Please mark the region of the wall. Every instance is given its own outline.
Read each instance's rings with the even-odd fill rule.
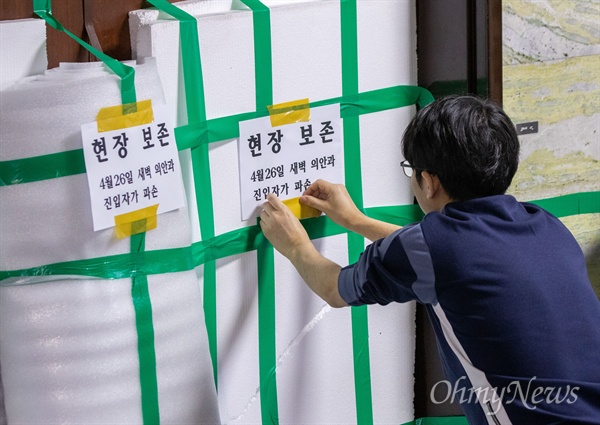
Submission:
[[[503,0],[503,96],[505,109],[515,124],[535,121],[539,122],[539,132],[521,136],[521,165],[509,191],[520,200],[534,200],[600,190],[600,115],[599,111],[600,95],[600,32],[598,24],[600,13],[600,3],[580,0]],[[579,242],[586,256],[590,278],[597,293],[600,297],[600,214],[580,214],[561,219]]]

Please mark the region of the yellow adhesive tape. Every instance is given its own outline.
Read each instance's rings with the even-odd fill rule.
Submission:
[[[321,211],[312,207],[303,204],[299,202],[299,197],[294,198],[282,201],[292,212],[298,219],[317,217],[321,215]]]
[[[154,119],[151,100],[149,99],[143,101],[103,108],[99,112],[96,118],[98,128],[98,132],[102,132],[115,130],[137,126],[153,122]]]
[[[310,113],[309,98],[298,100],[267,106],[269,112],[271,124],[273,127],[300,122],[306,122],[310,120]]]
[[[157,214],[158,204],[156,204],[142,209],[119,215],[114,217],[115,223],[115,230],[117,238],[121,238],[128,237],[135,234],[142,233],[157,227]]]

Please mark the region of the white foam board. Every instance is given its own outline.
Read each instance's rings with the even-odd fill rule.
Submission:
[[[0,92],[21,78],[42,73],[47,67],[46,44],[46,28],[45,21],[41,19],[19,19],[15,20],[10,20],[0,21]]]
[[[354,423],[356,418],[350,309],[330,309],[306,287],[288,261],[277,254],[275,263],[277,380],[278,410],[280,423]],[[259,379],[258,317],[256,251],[217,260],[217,310],[219,405],[223,423],[246,424],[261,422]],[[324,0],[312,2],[270,2],[273,74],[273,103],[304,98],[314,101],[342,96],[340,16],[339,2]],[[235,1],[231,11],[197,16],[207,116],[211,119],[256,110],[254,49],[252,12]],[[414,306],[410,304],[368,308],[374,419],[375,423],[404,423],[413,419]],[[363,91],[416,83],[415,1],[358,1],[359,90]],[[411,189],[400,168],[400,142],[404,128],[414,113],[413,107],[360,116],[361,158],[365,207],[412,204]],[[187,123],[179,41],[179,23],[165,17],[148,18],[148,11],[133,11],[130,17],[139,25],[132,41],[138,56],[155,56],[168,103],[181,126]],[[216,235],[253,225],[254,221],[240,221],[237,140],[226,140],[210,144],[209,151]],[[314,241],[321,252],[343,265],[347,264],[347,243],[345,234]],[[200,240],[193,181],[188,179],[188,199],[194,241]]]

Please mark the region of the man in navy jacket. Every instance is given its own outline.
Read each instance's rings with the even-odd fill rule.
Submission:
[[[274,247],[290,260],[311,289],[333,307],[417,301],[425,305],[436,335],[443,367],[448,380],[447,388],[460,403],[470,424],[497,424],[600,423],[600,303],[591,287],[581,249],[571,234],[558,219],[535,205],[520,202],[505,193],[518,167],[519,144],[513,124],[499,106],[492,102],[469,96],[453,96],[438,100],[419,111],[407,128],[403,140],[404,159],[401,164],[420,206],[426,215],[422,221],[402,228],[367,217],[356,208],[344,186],[318,180],[307,189],[299,201],[325,212],[334,222],[373,241],[355,264],[343,267],[325,258],[317,251],[300,223],[279,199],[271,195],[262,210],[260,223],[263,231]]]

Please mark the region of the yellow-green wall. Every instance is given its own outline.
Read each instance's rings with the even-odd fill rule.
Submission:
[[[520,136],[522,153],[520,166],[509,192],[522,201],[541,199],[574,193],[600,190],[600,3],[592,0],[503,0],[503,101],[505,110],[516,124],[538,120],[539,133]],[[562,219],[581,245],[587,260],[589,276],[596,291],[600,298],[600,214],[583,214]]]

